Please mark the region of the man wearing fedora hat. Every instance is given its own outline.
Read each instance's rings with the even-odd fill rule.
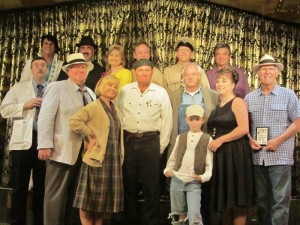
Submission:
[[[291,170],[293,163],[294,141],[295,135],[300,129],[300,108],[299,101],[295,93],[291,90],[277,84],[276,80],[283,69],[283,65],[275,61],[272,56],[265,54],[260,60],[259,64],[253,66],[253,72],[257,74],[261,84],[258,89],[247,94],[245,98],[248,108],[250,117],[251,127],[250,143],[253,151],[254,177],[257,196],[257,212],[259,224],[266,225],[288,225],[289,211],[291,196]]]
[[[89,36],[83,36],[80,41],[80,42],[76,44],[76,47],[78,47],[79,53],[83,54],[86,61],[92,64],[93,64],[94,68],[90,71],[89,72],[86,81],[85,80],[85,85],[94,91],[96,85],[100,78],[102,73],[105,73],[105,68],[101,67],[96,61],[93,61],[94,56],[98,49],[98,46],[95,44],[93,39]],[[58,80],[64,80],[68,78],[67,74],[62,70],[58,78]]]
[[[175,44],[176,56],[176,64],[173,65],[166,68],[165,69],[163,74],[164,84],[165,89],[170,93],[173,91],[178,90],[183,84],[182,75],[182,71],[185,66],[190,62],[194,60],[195,43],[194,42],[191,38],[185,37],[180,37]],[[201,86],[210,88],[208,80],[206,75],[203,69],[201,69]]]
[[[75,189],[77,176],[81,165],[81,153],[83,149],[82,142],[82,137],[74,132],[69,128],[68,122],[72,115],[76,113],[79,109],[95,98],[94,92],[85,86],[85,81],[88,73],[94,65],[87,63],[82,53],[75,53],[68,56],[66,64],[62,68],[68,75],[68,80],[54,82],[48,85],[39,115],[38,138],[38,157],[42,160],[47,160],[47,166],[45,184],[44,215],[44,225],[63,225],[67,223],[70,218],[70,213],[72,210],[72,202]]]

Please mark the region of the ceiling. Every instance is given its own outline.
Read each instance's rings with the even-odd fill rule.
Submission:
[[[212,2],[221,5],[229,6],[235,8],[252,12],[268,17],[280,20],[287,22],[296,23],[300,24],[300,0],[207,0],[207,2]],[[75,1],[79,0],[0,0],[0,10],[5,10],[21,8],[26,8],[40,6],[51,5],[66,2]]]

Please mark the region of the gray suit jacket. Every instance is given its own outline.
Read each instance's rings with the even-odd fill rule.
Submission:
[[[82,143],[82,136],[73,132],[70,128],[68,123],[71,116],[77,112],[83,106],[82,102],[77,93],[76,84],[69,80],[64,80],[50,83],[47,88],[45,94],[41,108],[38,121],[38,149],[43,148],[52,148],[52,153],[51,160],[71,165],[74,165],[77,159]],[[95,95],[91,90],[87,88],[89,95],[95,100]]]
[[[182,86],[181,88],[170,93],[170,99],[173,111],[173,126],[170,139],[170,143],[168,149],[168,159],[174,147],[176,140],[177,135],[178,137],[178,112],[181,100],[181,97],[183,93],[184,89]],[[219,96],[217,92],[211,89],[207,88],[201,87],[201,89],[205,106],[205,116],[206,114],[205,122],[202,127],[202,131],[207,132],[207,121],[211,113],[219,102]]]

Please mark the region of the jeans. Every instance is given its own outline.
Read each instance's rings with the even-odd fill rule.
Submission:
[[[258,220],[260,224],[265,225],[288,225],[289,213],[290,202],[291,196],[291,165],[264,166],[254,165],[254,178],[256,187],[257,203],[257,208]]]
[[[200,211],[201,203],[201,183],[195,181],[186,183],[182,181],[176,177],[172,177],[170,189],[171,207],[171,212],[170,216],[173,220],[172,224],[182,224],[175,220],[178,215],[183,213],[187,213],[187,218],[189,222],[189,225],[202,225],[202,219]]]

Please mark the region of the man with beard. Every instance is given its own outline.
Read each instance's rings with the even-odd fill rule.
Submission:
[[[98,47],[94,42],[94,40],[89,36],[83,36],[80,42],[75,45],[79,48],[79,52],[83,54],[86,61],[87,62],[93,64],[94,68],[88,74],[87,78],[85,82],[85,85],[94,91],[96,85],[100,78],[102,73],[105,73],[105,68],[101,67],[96,61],[92,61],[93,58],[96,51],[97,51]],[[62,70],[58,78],[58,80],[63,80],[68,79],[68,77],[66,73]]]

